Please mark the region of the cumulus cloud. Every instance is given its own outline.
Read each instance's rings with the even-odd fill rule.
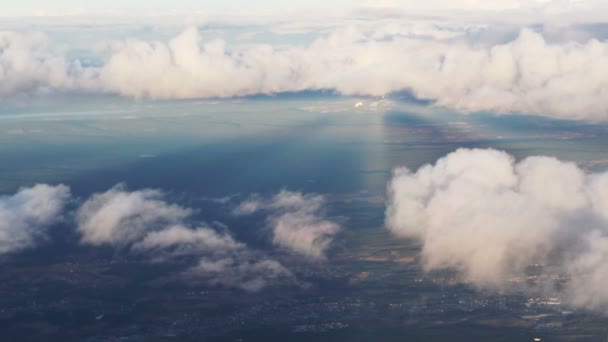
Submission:
[[[435,100],[439,104],[467,112],[484,111],[535,113],[570,118],[590,118],[605,119],[608,114],[606,65],[602,62],[608,57],[608,45],[594,40],[584,43],[548,44],[540,34],[524,29],[517,38],[507,43],[484,47],[467,44],[399,37],[389,40],[375,39],[356,29],[352,28],[338,31],[305,47],[294,47],[278,50],[270,46],[259,45],[239,50],[228,50],[225,43],[219,40],[201,44],[196,30],[189,29],[166,45],[161,43],[131,42],[116,50],[100,73],[102,82],[109,91],[132,97],[173,98],[225,97],[315,89],[333,89],[346,95],[384,95],[407,88],[420,98]],[[153,79],[164,79],[160,84]]]
[[[43,184],[39,184],[32,187],[20,189],[15,195],[0,196],[0,255],[10,253],[33,247],[47,236],[46,228],[60,218],[63,209],[70,197],[69,188],[63,185],[52,186]]]
[[[67,62],[65,57],[61,52],[54,49],[47,36],[41,33],[29,33],[25,34],[7,31],[0,31],[0,97],[5,97],[24,92],[36,91],[43,92],[52,90],[57,91],[84,90],[88,88],[83,82],[88,79],[92,71],[83,69],[78,61],[71,64]]]
[[[128,245],[145,237],[149,232],[165,228],[167,225],[179,223],[192,214],[191,210],[175,205],[164,202],[162,192],[150,189],[131,192],[126,191],[124,186],[119,185],[103,193],[95,194],[84,203],[77,212],[78,229],[82,235],[82,241],[94,245],[107,244]]]
[[[201,228],[193,229],[179,225],[166,227],[162,230],[149,233],[140,241],[139,241],[132,247],[137,250],[143,250],[147,251],[152,250],[165,250],[171,248],[175,248],[171,253],[179,255],[188,255],[204,253],[219,253],[230,252],[245,248],[245,245],[237,242],[230,236],[226,234],[221,234],[211,229],[205,228]]]
[[[94,245],[110,245],[128,249],[133,253],[146,256],[155,261],[161,261],[182,257],[196,258],[198,262],[186,272],[185,276],[192,279],[203,279],[211,284],[240,288],[250,291],[257,291],[268,285],[283,281],[291,281],[293,276],[290,271],[279,263],[251,250],[244,244],[237,241],[226,232],[219,231],[203,224],[192,225],[190,221],[193,211],[165,201],[162,191],[149,189],[130,192],[120,185],[103,193],[92,195],[78,210],[76,216],[82,243]]]
[[[370,27],[359,26],[341,27],[305,46],[277,46],[258,44],[230,46],[222,39],[203,41],[197,28],[189,28],[168,42],[151,42],[132,39],[107,45],[105,62],[101,66],[83,67],[77,62],[67,63],[63,57],[43,52],[45,48],[29,42],[32,38],[12,33],[2,33],[0,54],[0,94],[5,96],[18,91],[46,89],[111,93],[129,97],[162,99],[217,98],[309,90],[330,89],[346,95],[384,95],[403,90],[409,90],[418,97],[464,112],[491,111],[541,114],[563,118],[608,120],[608,68],[604,62],[608,57],[608,43],[595,39],[589,39],[583,42],[563,41],[547,42],[541,33],[525,28],[513,39],[485,44],[457,37],[467,33],[466,29],[446,28],[436,24],[401,25],[390,23]]]
[[[475,150],[461,149],[440,159],[433,165],[427,165],[414,172],[404,168],[397,169],[389,185],[389,204],[387,210],[387,226],[396,236],[420,240],[422,244],[422,262],[426,270],[451,269],[458,271],[464,280],[482,288],[507,289],[511,280],[525,276],[526,269],[532,265],[542,265],[554,275],[569,278],[564,293],[572,304],[595,309],[608,309],[608,291],[604,288],[608,278],[608,270],[605,266],[608,250],[608,173],[596,174],[586,172],[573,163],[549,157],[530,157],[518,162],[507,153],[494,150]]]
[[[336,223],[325,218],[322,210],[326,200],[320,195],[305,195],[301,193],[283,190],[269,199],[253,198],[242,203],[233,211],[237,215],[246,215],[262,210],[269,211],[268,223],[272,230],[272,241],[276,245],[313,259],[323,259],[332,242],[334,237],[340,231],[340,226]]]

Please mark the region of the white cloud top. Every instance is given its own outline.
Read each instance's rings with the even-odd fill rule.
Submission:
[[[573,304],[596,309],[608,309],[608,292],[605,287],[608,273],[605,263],[608,246],[608,173],[597,174],[587,173],[575,164],[548,157],[531,157],[518,162],[508,154],[494,150],[475,150],[461,149],[442,158],[433,165],[424,166],[414,173],[404,168],[396,170],[389,187],[389,205],[387,211],[387,226],[397,236],[417,239],[422,242],[422,259],[425,270],[456,269],[465,280],[481,287],[497,289],[508,289],[511,280],[525,275],[526,268],[535,264],[543,264],[549,273],[570,277],[565,293]]]
[[[168,225],[181,222],[191,214],[191,210],[167,203],[163,200],[161,191],[149,189],[131,192],[126,191],[123,186],[117,186],[105,192],[92,195],[80,208],[77,214],[78,228],[82,235],[82,242],[96,245],[105,244],[128,245],[143,238],[152,231],[164,228]]]
[[[329,89],[348,95],[384,95],[404,90],[410,91],[420,98],[432,100],[437,104],[465,112],[489,111],[547,115],[561,118],[608,120],[608,43],[585,33],[571,33],[572,37],[582,35],[578,41],[571,41],[567,33],[555,33],[566,38],[549,40],[541,33],[524,27],[515,38],[505,39],[505,33],[495,32],[483,26],[441,26],[433,23],[415,22],[405,24],[380,22],[376,25],[341,26],[307,45],[230,44],[221,39],[203,41],[197,28],[189,28],[166,43],[159,41],[152,42],[133,39],[106,44],[107,48],[99,57],[103,62],[99,65],[85,67],[79,61],[70,61],[43,36],[5,32],[0,35],[0,96],[7,97],[18,93],[42,91],[78,91],[115,94],[136,98],[176,99],[229,97],[310,90]],[[483,42],[471,38],[476,31],[487,36]]]

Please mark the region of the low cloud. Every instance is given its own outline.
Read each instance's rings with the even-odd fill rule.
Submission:
[[[397,169],[389,185],[389,204],[387,210],[387,226],[397,236],[422,241],[422,262],[425,270],[455,269],[465,281],[482,288],[506,290],[512,288],[514,279],[524,279],[526,270],[532,265],[542,265],[549,275],[568,280],[562,293],[572,305],[601,310],[608,310],[608,292],[605,285],[608,280],[608,214],[608,173],[595,174],[584,171],[575,164],[548,157],[530,157],[518,162],[506,153],[494,150],[477,150],[461,149],[439,160],[433,165],[427,165],[414,172],[405,168]],[[554,286],[546,283],[538,287]]]
[[[205,279],[209,283],[216,285],[235,287],[239,287],[245,290],[254,292],[275,284],[290,281],[293,276],[290,271],[277,261],[270,259],[232,258],[215,259],[203,258],[198,265],[190,269],[189,276],[192,276]]]
[[[21,189],[13,195],[0,196],[0,255],[19,251],[36,246],[41,241],[48,237],[47,228],[60,219],[63,209],[70,198],[70,192],[68,187],[63,185],[52,186],[43,184],[39,184],[32,187]]]
[[[246,215],[262,210],[267,211],[269,215],[267,221],[272,230],[272,240],[275,245],[313,259],[323,259],[332,242],[334,237],[340,230],[340,225],[325,218],[323,214],[324,198],[318,195],[306,195],[296,192],[292,192],[283,190],[270,199],[253,198],[242,203],[233,211],[237,215]]]
[[[82,242],[94,245],[108,244],[121,245],[130,245],[134,242],[143,239],[151,232],[163,229],[170,225],[180,223],[192,214],[191,210],[164,201],[162,191],[149,189],[129,192],[123,187],[119,185],[103,193],[92,195],[80,208],[77,213],[77,219],[78,229],[82,235]]]
[[[305,46],[275,46],[264,44],[232,46],[220,39],[203,41],[197,28],[190,28],[167,42],[153,42],[131,39],[106,45],[101,65],[83,67],[78,60],[68,62],[61,52],[54,52],[43,37],[6,32],[0,34],[0,97],[30,91],[77,91],[118,94],[125,97],[163,99],[223,98],[250,95],[325,89],[332,89],[342,94],[380,96],[404,90],[410,91],[418,97],[463,112],[493,111],[503,113],[538,114],[562,118],[608,120],[608,70],[604,61],[608,58],[608,43],[594,38],[581,42],[565,41],[547,42],[541,33],[525,28],[513,39],[483,44],[460,38],[468,30],[444,28],[432,24],[398,25],[392,23],[369,27],[341,27]]]
[[[133,245],[134,250],[147,251],[153,251],[158,250],[162,251],[173,248],[172,254],[177,255],[187,255],[211,253],[222,254],[226,252],[231,252],[245,248],[245,245],[237,242],[230,236],[226,234],[221,234],[211,229],[203,227],[194,229],[180,225],[164,227],[162,230],[149,233],[140,241]]]
[[[192,279],[203,280],[211,284],[239,288],[249,291],[257,291],[269,285],[293,281],[291,272],[279,263],[251,250],[244,244],[237,241],[226,232],[219,231],[203,224],[193,225],[191,221],[193,210],[168,203],[161,191],[148,189],[130,192],[122,186],[117,186],[104,193],[96,194],[87,200],[77,211],[78,229],[82,236],[81,243],[95,245],[108,245],[124,248],[135,254],[146,256],[155,261],[161,261],[182,257],[191,257],[198,260],[197,265],[190,268],[183,276]]]
[[[230,50],[222,40],[201,43],[196,29],[189,29],[165,45],[161,43],[129,42],[116,49],[99,75],[106,90],[133,97],[172,98],[226,97],[321,89],[333,89],[343,94],[379,96],[402,90],[411,90],[417,97],[434,100],[438,104],[466,112],[484,111],[534,113],[569,118],[608,119],[607,80],[604,60],[608,57],[608,46],[603,42],[592,40],[587,43],[548,44],[540,34],[526,29],[510,42],[485,47],[459,42],[414,39],[400,36],[387,40],[378,32],[369,33],[353,28],[338,30],[327,37],[319,39],[306,47],[294,47],[278,50],[268,45],[258,45],[242,49]],[[163,78],[161,83],[151,81]]]
[[[22,33],[7,31],[0,31],[0,98],[13,96],[21,93],[59,91],[85,91],[90,88],[83,83],[91,80],[95,71],[83,68],[78,61],[71,63],[67,61],[64,53],[57,50],[47,36],[41,33]]]

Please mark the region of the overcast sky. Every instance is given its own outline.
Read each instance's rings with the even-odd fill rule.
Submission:
[[[336,8],[356,6],[362,1],[354,0],[335,0],[331,1],[315,0],[304,1],[300,0],[293,1],[273,0],[250,1],[246,0],[205,0],[201,1],[193,0],[178,0],[174,1],[160,0],[119,0],[99,1],[77,0],[56,0],[51,2],[36,0],[25,0],[21,1],[7,1],[0,5],[2,16],[14,16],[48,14],[67,14],[97,12],[124,12],[139,11],[146,12],[167,11],[176,12],[193,10],[202,11],[255,10],[267,11],[274,10],[317,8]]]
[[[106,1],[66,0],[45,1],[37,0],[24,0],[20,1],[4,1],[0,6],[0,16],[19,16],[53,14],[66,14],[112,12],[156,12],[160,11],[181,12],[194,10],[199,11],[231,11],[238,10],[255,11],[321,9],[328,9],[346,10],[363,6],[380,6],[399,7],[410,10],[427,10],[431,9],[458,10],[509,10],[525,8],[550,7],[551,11],[567,11],[575,8],[605,6],[606,1],[602,0],[460,0],[381,0],[377,1],[361,0],[295,0],[291,1],[277,0],[258,0],[254,1],[244,0],[176,0],[172,1],[164,0],[110,0]]]

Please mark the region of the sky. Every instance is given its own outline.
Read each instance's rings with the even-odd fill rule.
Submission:
[[[497,11],[533,8],[548,8],[551,12],[571,11],[575,9],[592,9],[602,5],[602,0],[459,0],[455,1],[441,0],[418,1],[414,0],[386,0],[380,1],[358,0],[338,0],[330,1],[314,0],[304,1],[300,0],[292,1],[270,0],[253,1],[239,0],[205,0],[201,1],[191,0],[179,0],[175,1],[159,0],[132,0],[95,2],[83,0],[59,0],[51,2],[36,0],[25,0],[16,2],[6,2],[0,6],[0,16],[8,17],[13,16],[78,14],[87,13],[105,13],[109,12],[130,14],[164,12],[213,11],[233,11],[237,10],[252,11],[289,11],[331,9],[343,12],[360,7],[388,7],[399,8],[410,11],[435,10],[466,11]]]
[[[302,1],[265,0],[259,1],[235,0],[228,1],[218,0],[179,0],[175,1],[159,0],[128,0],[118,1],[114,0],[101,2],[82,0],[57,0],[52,2],[35,0],[11,1],[0,5],[2,16],[19,16],[51,14],[67,14],[105,12],[121,12],[133,14],[137,12],[157,12],[161,11],[182,12],[194,10],[201,11],[253,10],[267,11],[272,10],[282,10],[320,8],[341,8],[356,5],[357,1],[348,0],[322,1],[318,0]]]

